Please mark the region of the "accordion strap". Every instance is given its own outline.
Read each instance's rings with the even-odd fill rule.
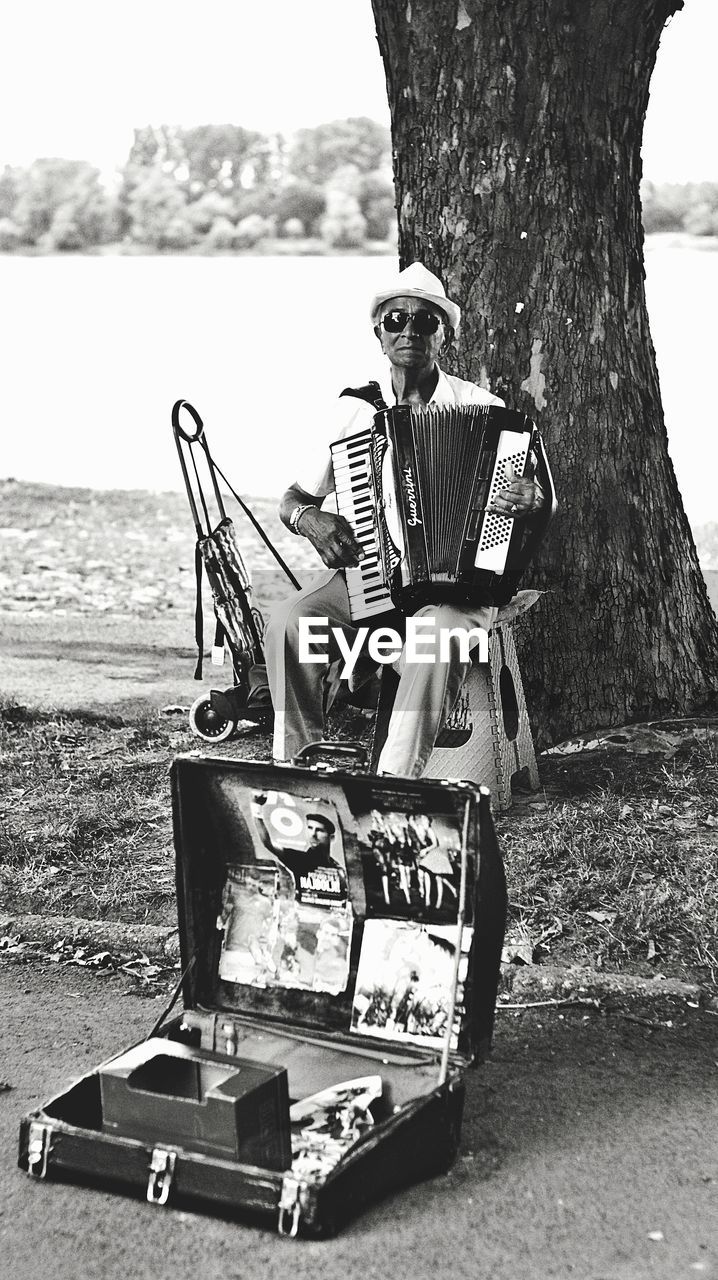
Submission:
[[[345,388],[340,394],[340,398],[344,396],[351,396],[362,400],[374,407],[377,412],[387,409],[388,406],[382,396],[380,387],[378,382],[374,381],[370,382],[357,388]]]

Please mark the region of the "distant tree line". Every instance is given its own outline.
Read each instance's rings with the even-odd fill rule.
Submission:
[[[718,183],[656,184],[646,181],[641,186],[644,231],[648,234],[662,232],[684,232],[700,236],[718,236]]]
[[[299,131],[290,141],[279,135],[268,136],[236,125],[208,125],[186,128],[166,125],[136,129],[127,161],[111,183],[103,179],[98,170],[84,161],[37,159],[28,168],[6,167],[0,178],[0,250],[36,248],[42,251],[82,250],[116,242],[159,250],[179,251],[197,246],[212,250],[249,249],[268,239],[317,239],[330,248],[361,248],[368,240],[385,241],[396,236],[389,130],[372,120],[362,117],[331,122]]]
[[[361,248],[369,241],[395,241],[396,229],[389,129],[370,119],[362,117],[330,122],[300,131],[290,139],[249,130],[237,125],[205,125],[188,128],[166,125],[136,129],[128,159],[110,182],[88,162],[59,159],[38,159],[26,168],[6,166],[0,177],[0,250],[79,251],[120,242],[129,248],[174,251],[196,248],[209,252],[251,249],[268,241],[315,241],[331,249]],[[646,181],[641,189],[645,232],[683,231],[698,235],[718,235],[718,183],[656,184]]]

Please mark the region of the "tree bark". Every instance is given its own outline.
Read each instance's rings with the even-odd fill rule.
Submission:
[[[559,492],[560,511],[530,577],[547,591],[521,638],[523,676],[540,744],[547,745],[583,729],[707,710],[718,691],[718,634],[670,459],[645,301],[639,190],[641,140],[650,81],[662,28],[681,0],[372,0],[390,102],[402,266],[418,258],[438,274],[464,311],[453,371],[482,383],[537,420],[546,441]]]

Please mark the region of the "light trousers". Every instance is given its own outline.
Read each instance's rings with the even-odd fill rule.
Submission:
[[[328,629],[341,628],[350,645],[357,636],[357,625],[351,620],[344,572],[330,569],[318,575],[310,585],[277,606],[270,615],[264,639],[267,673],[274,709],[274,757],[278,760],[291,759],[303,746],[324,738],[326,716],[339,688],[343,660],[335,641],[324,647],[328,660],[322,664],[299,661],[299,627],[301,618],[322,618],[328,620]],[[451,711],[472,662],[462,657],[458,637],[448,640],[448,660],[416,663],[406,661],[406,645],[393,665],[400,677],[389,730],[378,764],[379,773],[417,777],[424,772],[437,737]],[[434,630],[422,628],[422,648],[427,653],[432,635],[443,628],[482,628],[488,632],[498,613],[494,606],[460,607],[444,604],[423,606],[414,615],[434,619]],[[476,647],[479,637],[469,637],[469,649]],[[439,656],[439,636],[435,635],[435,654]]]

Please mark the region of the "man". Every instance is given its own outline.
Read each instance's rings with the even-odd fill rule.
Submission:
[[[252,811],[263,845],[292,873],[295,883],[297,901],[320,905],[329,905],[345,902],[347,897],[346,874],[340,864],[331,856],[330,847],[336,829],[330,819],[322,813],[306,813],[305,824],[307,835],[307,848],[303,850],[280,846],[274,843],[262,811],[267,796],[258,792],[252,804]]]
[[[373,405],[351,394],[339,398],[337,417],[315,475],[309,472],[287,489],[280,503],[280,519],[294,533],[311,541],[328,570],[276,610],[270,619],[265,638],[267,670],[275,716],[274,755],[279,761],[293,757],[302,746],[324,737],[325,716],[338,686],[333,666],[299,661],[299,619],[326,618],[330,629],[340,627],[352,644],[357,630],[351,619],[344,570],[360,563],[363,552],[348,522],[324,505],[334,489],[329,443],[371,424],[375,411]],[[472,404],[502,405],[503,401],[477,385],[446,374],[437,363],[460,325],[460,307],[447,296],[441,281],[417,261],[399,273],[371,302],[371,319],[388,366],[381,388],[386,405],[410,405],[414,410]],[[461,658],[458,641],[453,639],[448,662],[407,663],[404,652],[395,664],[400,679],[387,739],[379,761],[380,773],[417,776],[424,771],[438,734],[450,711],[471,664]],[[489,631],[498,611],[489,599],[478,606],[427,605],[416,614],[433,620],[434,630],[453,627],[480,628]],[[539,511],[544,499],[539,486],[531,479],[515,478],[495,500],[494,510],[517,520]]]

